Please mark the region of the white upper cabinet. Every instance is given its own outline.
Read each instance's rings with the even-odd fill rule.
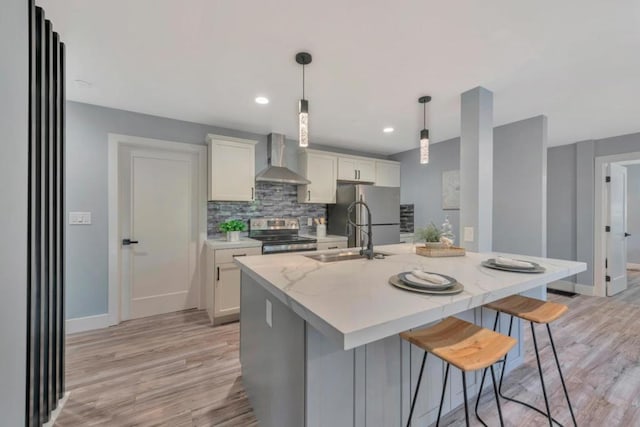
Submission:
[[[338,180],[342,181],[357,182],[367,182],[371,183],[375,181],[376,176],[375,167],[375,160],[371,159],[361,158],[349,156],[338,156]]]
[[[306,150],[299,153],[298,166],[300,174],[312,182],[311,184],[303,185],[298,185],[298,203],[319,203],[334,204],[336,201],[336,185],[338,169],[338,160],[336,155],[329,153],[321,152],[310,150]]]
[[[208,200],[213,201],[253,201],[255,197],[255,149],[256,141],[213,135],[207,135],[208,149],[209,191]]]
[[[375,165],[375,176],[376,174],[375,183],[376,186],[391,187],[400,187],[400,164],[397,162],[386,161],[380,160],[376,160]]]

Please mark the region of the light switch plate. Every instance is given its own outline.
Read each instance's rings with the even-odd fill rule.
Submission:
[[[92,222],[91,216],[91,212],[69,212],[69,225],[90,225]]]
[[[309,226],[309,227],[313,225],[313,221],[311,217],[308,217],[307,222],[307,226]]]
[[[465,242],[473,242],[474,240],[474,228],[472,227],[464,227],[464,235],[463,237]]]
[[[272,304],[267,298],[266,300],[266,322],[269,327],[272,327]]]

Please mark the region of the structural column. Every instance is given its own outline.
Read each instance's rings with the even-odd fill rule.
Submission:
[[[460,241],[462,246],[471,251],[480,252],[491,251],[493,235],[492,228],[493,194],[493,93],[484,88],[478,87],[461,94],[461,132],[460,155]]]

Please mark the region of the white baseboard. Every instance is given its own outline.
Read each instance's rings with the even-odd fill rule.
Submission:
[[[576,292],[575,289],[575,283],[564,280],[559,280],[549,283],[547,286],[547,288],[563,291],[568,292]]]
[[[68,399],[70,394],[70,392],[66,392],[62,398],[58,403],[58,405],[56,409],[51,413],[49,421],[42,426],[44,427],[53,427],[57,419]]]
[[[574,292],[583,295],[590,296],[594,296],[595,294],[595,288],[596,287],[582,284],[575,284]]]
[[[71,319],[67,319],[65,323],[66,331],[67,334],[75,333],[104,328],[112,325],[109,314],[103,314]]]
[[[640,264],[636,263],[627,263],[626,268],[629,270],[640,270]]]

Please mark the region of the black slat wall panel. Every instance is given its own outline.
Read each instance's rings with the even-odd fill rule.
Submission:
[[[66,55],[65,46],[61,41],[59,48],[59,100],[59,115],[58,120],[59,124],[58,131],[59,135],[58,146],[58,195],[59,193],[57,208],[59,214],[58,219],[58,249],[57,253],[58,275],[57,301],[58,305],[58,397],[60,399],[64,396],[65,384],[65,336],[66,332],[65,323],[65,278],[64,247],[65,237],[64,233],[65,217],[65,155],[65,126],[66,108],[65,59]]]
[[[64,169],[64,141],[65,91],[64,78],[65,50],[58,34],[53,31],[53,24],[45,18],[44,11],[29,0],[30,45],[29,62],[30,83],[29,130],[29,199],[28,260],[27,355],[26,426],[40,426],[49,420],[59,401],[64,395]]]

